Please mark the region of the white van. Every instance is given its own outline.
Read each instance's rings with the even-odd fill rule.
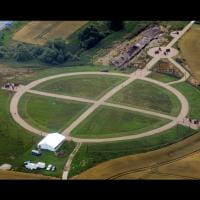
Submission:
[[[38,162],[37,164],[38,168],[44,169],[46,166],[47,165],[43,162]]]
[[[28,169],[33,170],[38,169],[38,165],[34,163],[28,163],[24,166]]]

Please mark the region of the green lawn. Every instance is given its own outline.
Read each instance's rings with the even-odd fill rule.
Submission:
[[[167,83],[178,80],[177,78],[172,76],[160,73],[154,72],[153,72],[149,75],[148,76],[148,77],[159,81],[162,82]]]
[[[159,25],[170,26],[172,30],[180,30],[184,28],[189,22],[190,21],[160,21],[159,23],[161,24]]]
[[[112,97],[109,100],[109,102],[117,103],[126,105],[140,108],[158,112],[168,114],[175,116],[179,113],[180,109],[180,103],[176,96],[170,92],[159,86],[158,85],[141,80],[135,80],[135,81],[124,88]]]
[[[101,106],[93,113],[81,123],[78,127],[73,130],[71,134],[76,137],[87,138],[96,138],[117,137],[127,135],[137,134],[150,130],[157,128],[169,122],[169,120],[157,118],[152,116],[150,116],[140,113],[130,111],[118,108],[116,108],[105,106]]]
[[[147,137],[134,140],[115,142],[110,143],[92,144],[82,144],[82,145],[78,152],[75,156],[72,162],[71,169],[69,173],[69,177],[76,175],[90,168],[95,166],[100,163],[106,161],[116,158],[129,155],[151,151],[177,142],[196,133],[195,131],[180,125],[170,129],[162,133]]]
[[[47,132],[59,132],[63,130],[83,112],[84,112],[87,107],[88,109],[89,104],[85,103],[81,103],[79,102],[48,97],[30,94],[26,93],[22,98],[19,104],[19,112],[22,118],[32,125],[33,126]]]
[[[191,118],[196,119],[200,119],[200,108],[199,104],[200,100],[200,90],[194,87],[188,83],[185,82],[171,85],[180,91],[187,99],[189,103],[189,112],[188,116]]]
[[[23,162],[26,160],[29,160],[34,163],[41,162],[45,162],[47,167],[48,163],[56,166],[56,170],[54,172],[45,170],[46,169],[41,169],[32,171],[33,173],[46,175],[49,176],[62,177],[63,170],[66,163],[68,159],[70,154],[73,150],[75,147],[75,143],[71,142],[65,142],[60,148],[58,151],[59,152],[63,152],[63,155],[61,156],[56,155],[54,152],[52,152],[45,150],[42,151],[42,155],[38,157],[39,156],[34,156],[31,154],[31,150],[26,152],[21,159],[18,160],[19,166],[17,170],[20,171],[25,172],[29,172],[31,171],[27,169],[23,166]]]
[[[17,171],[28,172],[23,166],[23,162],[26,160],[37,161],[44,161],[48,163],[54,164],[58,169],[54,172],[48,172],[44,170],[34,171],[32,173],[40,173],[44,175],[47,175],[61,177],[64,166],[65,165],[69,155],[73,150],[75,146],[73,142],[63,144],[59,150],[64,152],[64,156],[63,158],[55,156],[54,153],[46,151],[41,157],[36,157],[31,155],[31,150],[36,148],[37,143],[43,138],[37,135],[33,134],[19,126],[18,124],[14,122],[9,113],[9,104],[13,94],[12,92],[4,91],[0,90],[0,139],[1,137],[0,144],[0,164],[8,163],[12,165],[12,169]]]
[[[35,87],[34,89],[47,92],[65,95],[80,97],[91,99],[97,99],[99,98],[108,91],[115,86],[126,80],[128,78],[117,76],[97,75],[78,75],[76,76],[64,77],[56,79],[51,80],[43,83]]]
[[[12,97],[13,93],[5,91],[0,90],[0,143],[0,164],[6,163],[10,163],[15,169],[17,166],[17,160],[22,156],[24,152],[28,151],[33,145],[34,144],[38,142],[40,138],[36,135],[31,134],[31,133],[24,129],[14,122],[9,113],[9,104]]]

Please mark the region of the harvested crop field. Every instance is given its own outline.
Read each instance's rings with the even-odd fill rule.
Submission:
[[[181,39],[178,44],[182,54],[183,58],[185,58],[193,75],[196,79],[200,81],[200,61],[199,57],[200,53],[200,40],[199,42],[200,34],[200,25],[196,25],[196,24],[192,26],[192,27]]]
[[[36,44],[40,44],[40,45],[44,44],[47,40],[51,39],[60,38],[66,38],[69,36],[81,27],[87,23],[87,21],[31,21],[20,30],[13,36],[13,40],[15,40],[28,43]]]
[[[14,180],[15,179],[19,180],[20,178],[20,180],[25,179],[23,180],[27,179],[34,180],[32,179],[43,180],[47,180],[49,179],[54,180],[58,179],[58,178],[47,176],[40,175],[31,173],[25,173],[12,171],[8,171],[0,170],[0,179],[5,179],[3,180],[8,179],[6,180],[10,179]]]

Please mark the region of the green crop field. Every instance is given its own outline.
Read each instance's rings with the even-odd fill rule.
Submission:
[[[83,144],[74,158],[72,164],[71,169],[69,173],[69,177],[76,175],[90,168],[95,166],[100,163],[105,161],[124,156],[131,155],[139,153],[142,153],[158,149],[163,147],[177,142],[196,133],[197,132],[186,127],[179,125],[178,126],[170,129],[162,133],[147,137],[134,140],[123,141],[117,142],[108,143],[94,144]]]
[[[35,95],[31,94],[25,94],[22,98],[19,104],[19,113],[24,120],[25,120],[33,126],[47,132],[59,132],[65,128],[73,121],[87,108],[89,104],[66,100],[46,97],[44,96]]]
[[[167,114],[170,114],[174,116],[178,114],[180,110],[180,103],[176,96],[170,92],[161,87],[151,83],[141,80],[136,80],[109,99],[109,102],[117,103],[140,108]]]
[[[115,86],[116,85],[127,79],[124,77],[115,76],[97,75],[76,75],[78,76],[63,77],[58,79],[54,79],[43,83],[35,87],[34,89],[42,91],[65,95],[80,97],[92,99],[97,99],[99,98],[109,90]]]
[[[106,106],[101,106],[93,113],[87,118],[76,128],[72,131],[72,135],[76,137],[87,138],[99,138],[114,137],[127,135],[138,134],[142,132],[154,129],[168,122],[168,120],[164,119],[157,118],[152,116],[145,115],[140,113],[129,111],[123,109],[110,107]]]

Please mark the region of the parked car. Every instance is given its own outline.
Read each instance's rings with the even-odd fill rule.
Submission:
[[[38,168],[37,164],[33,163],[27,163],[25,166],[27,169],[34,170],[38,169]]]
[[[41,156],[42,152],[41,154],[41,151],[36,150],[32,150],[31,154],[32,152],[32,155],[37,156]]]
[[[51,171],[55,171],[56,169],[56,167],[54,165],[51,170]]]
[[[53,166],[50,164],[49,164],[46,169],[48,171],[50,171]]]

